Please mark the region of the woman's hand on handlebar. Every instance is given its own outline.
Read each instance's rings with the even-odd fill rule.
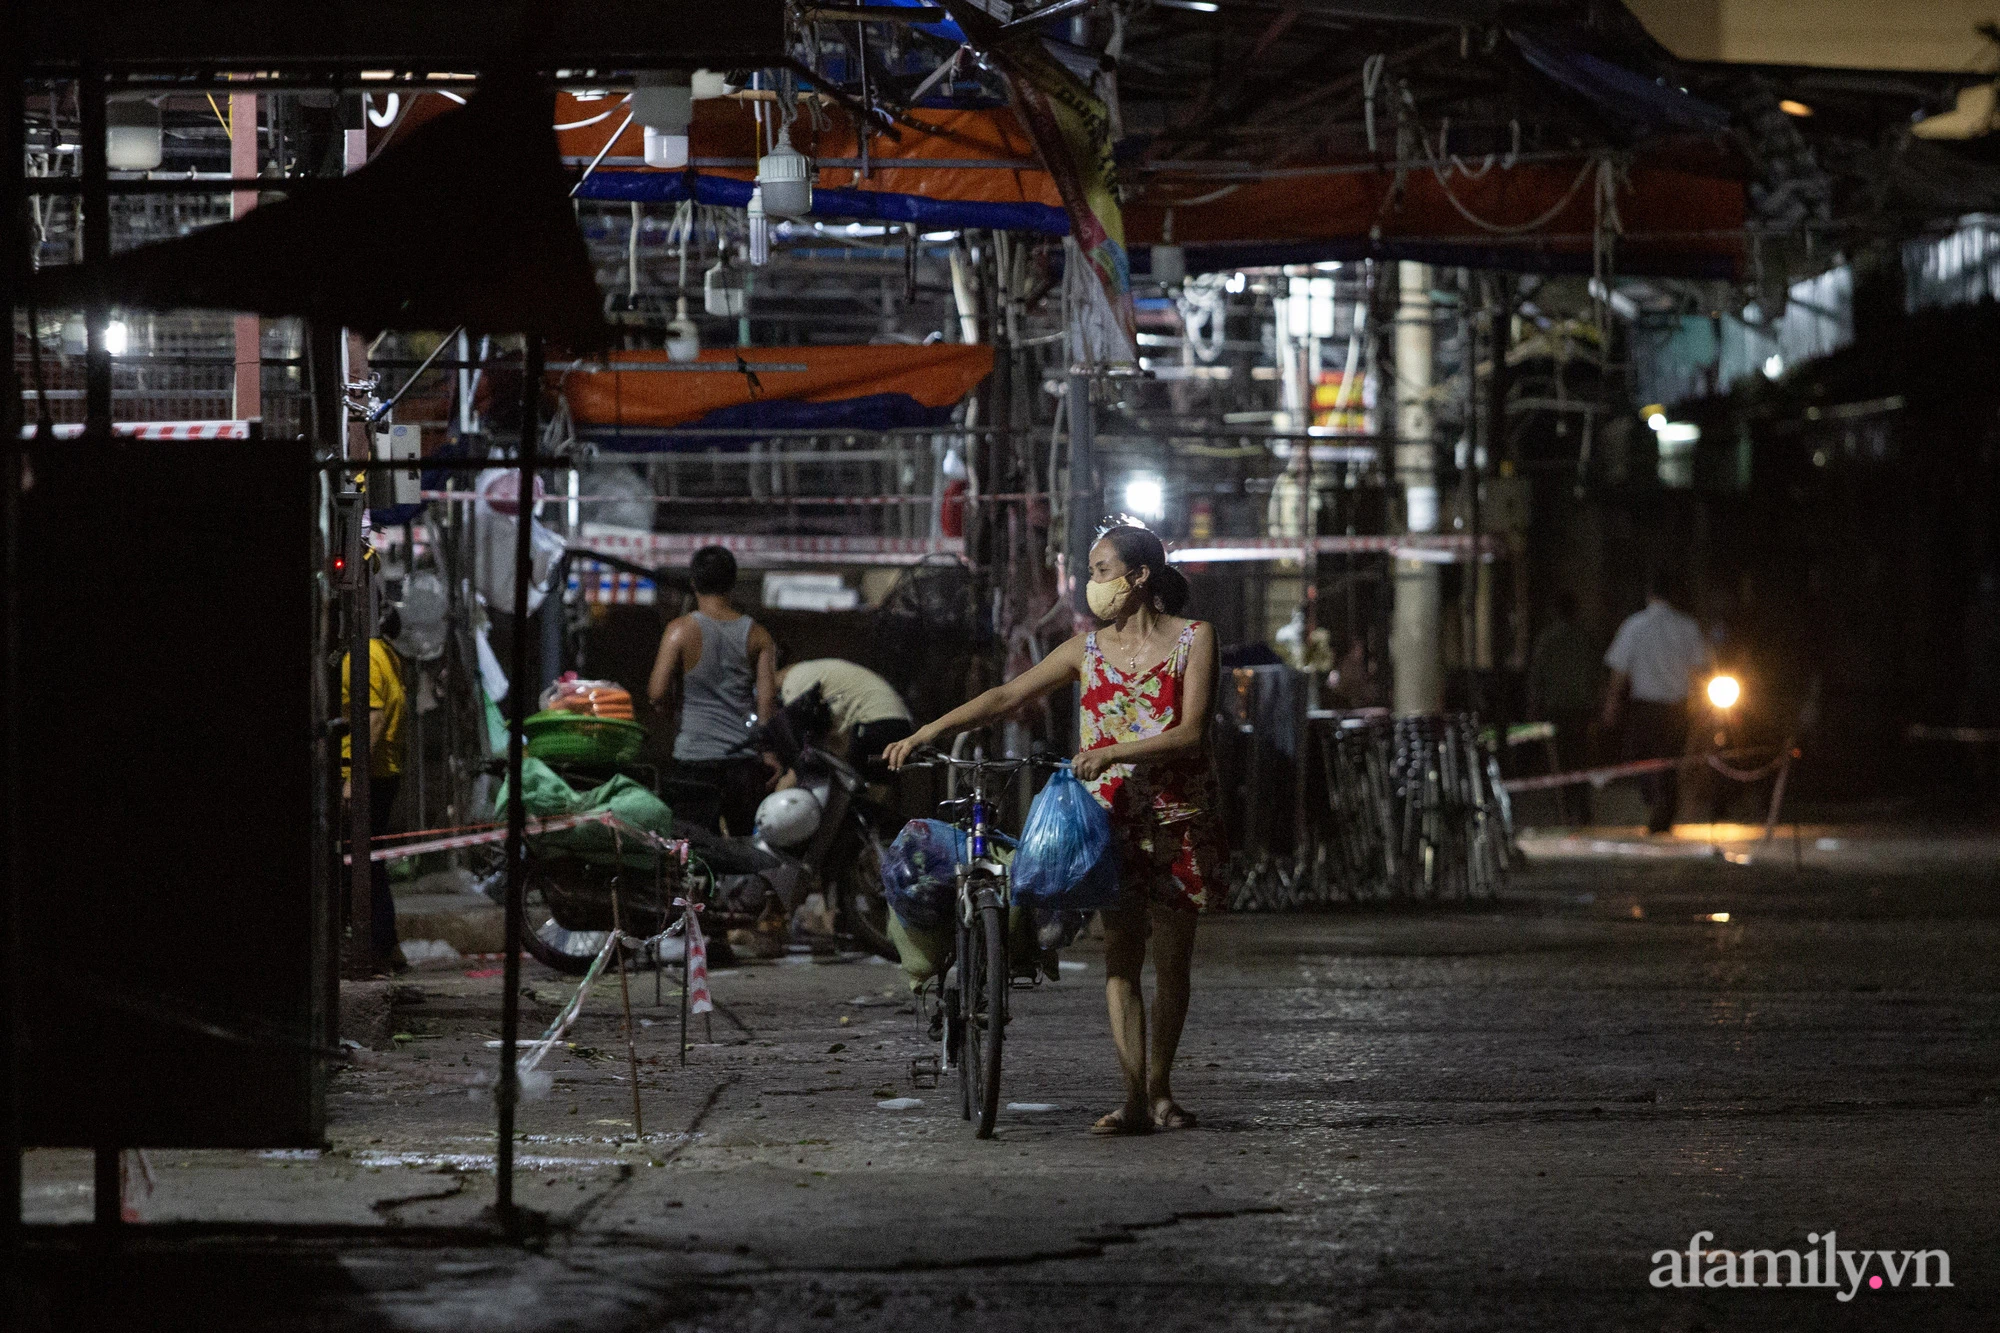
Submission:
[[[882,756],[889,770],[898,770],[909,760],[915,751],[929,744],[929,738],[920,731],[909,736],[891,743],[885,749]]]

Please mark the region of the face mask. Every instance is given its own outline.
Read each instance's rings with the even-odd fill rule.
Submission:
[[[1086,599],[1091,612],[1101,619],[1110,620],[1123,605],[1131,593],[1131,586],[1128,578],[1122,577],[1116,580],[1105,582],[1091,582],[1086,585]]]

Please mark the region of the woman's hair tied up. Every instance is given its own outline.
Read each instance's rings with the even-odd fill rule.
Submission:
[[[1144,584],[1155,610],[1168,614],[1177,614],[1187,603],[1191,591],[1186,577],[1168,562],[1164,544],[1156,534],[1145,528],[1128,524],[1120,524],[1106,529],[1100,538],[1111,544],[1132,575],[1142,568],[1148,572]]]

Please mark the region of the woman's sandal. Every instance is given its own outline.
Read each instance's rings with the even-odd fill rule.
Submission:
[[[1154,1112],[1154,1123],[1158,1129],[1170,1131],[1195,1128],[1199,1123],[1196,1116],[1170,1100],[1165,1100],[1165,1108],[1162,1112],[1156,1104]]]
[[[1090,1133],[1099,1136],[1133,1136],[1153,1133],[1154,1127],[1150,1120],[1140,1124],[1129,1123],[1123,1107],[1102,1117],[1091,1126]]]

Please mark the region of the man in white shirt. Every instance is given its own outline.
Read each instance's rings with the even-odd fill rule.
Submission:
[[[1675,607],[1680,589],[1668,574],[1657,572],[1649,579],[1647,607],[1624,620],[1603,660],[1611,672],[1602,720],[1607,730],[1622,728],[1625,759],[1681,758],[1685,749],[1690,717],[1689,698],[1700,689],[1699,674],[1712,665],[1713,654],[1695,619]],[[1649,810],[1649,832],[1670,832],[1678,805],[1678,769],[1670,769],[1641,780]]]

